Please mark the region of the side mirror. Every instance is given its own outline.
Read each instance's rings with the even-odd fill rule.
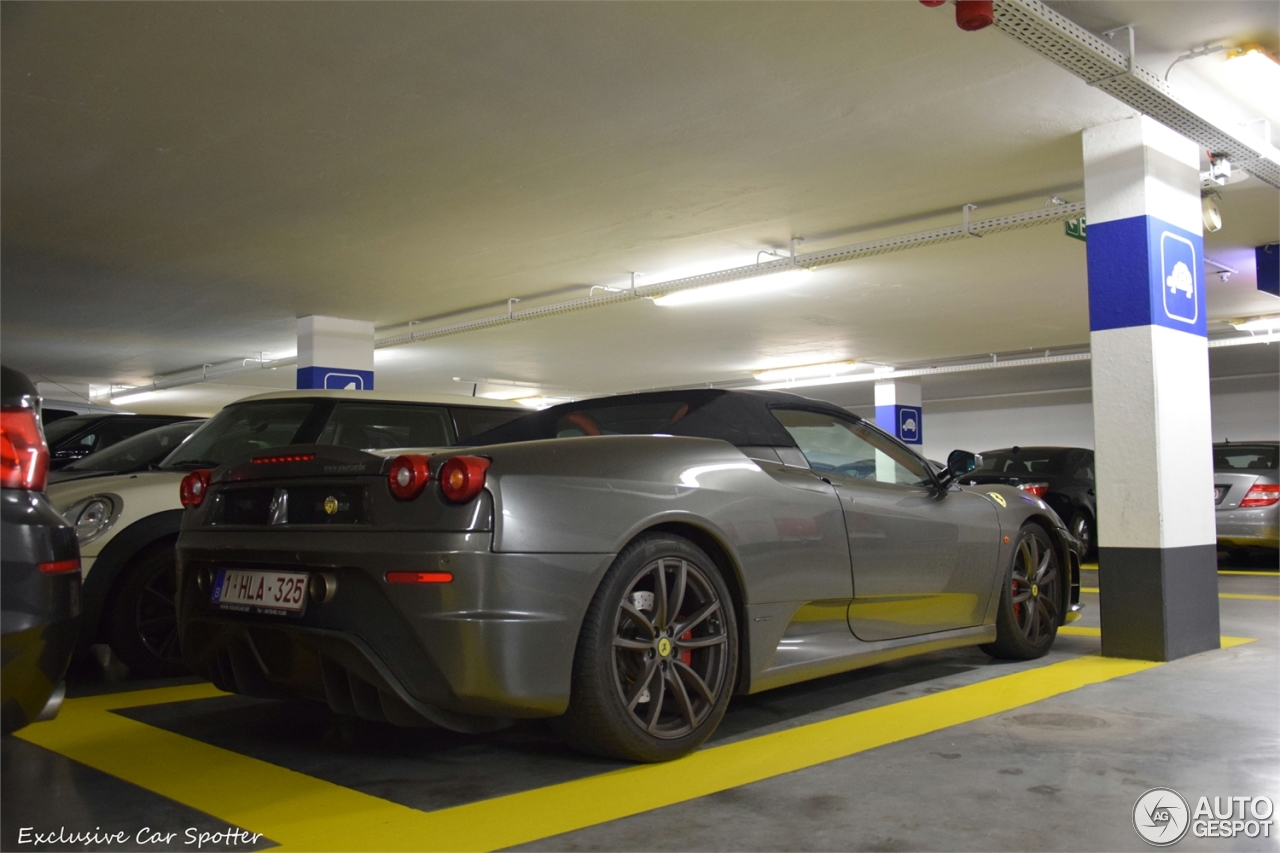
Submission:
[[[957,449],[948,454],[947,465],[940,478],[945,486],[957,478],[976,469],[982,462],[981,456],[964,450]]]

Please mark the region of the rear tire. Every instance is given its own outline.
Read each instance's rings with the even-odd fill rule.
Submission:
[[[642,762],[667,761],[695,751],[714,731],[725,713],[737,671],[738,637],[733,605],[727,587],[712,559],[688,540],[669,534],[648,534],[637,539],[620,552],[601,583],[586,614],[576,650],[569,707],[565,715],[550,722],[559,735],[576,749],[600,756]]]
[[[994,659],[1029,660],[1043,657],[1051,648],[1062,620],[1064,576],[1059,557],[1044,529],[1033,523],[1027,523],[1021,529],[1013,547],[1011,560],[1006,569],[996,621],[997,641],[979,647]]]
[[[1071,533],[1077,537],[1083,544],[1081,559],[1085,561],[1093,560],[1096,555],[1096,539],[1095,526],[1093,520],[1085,510],[1077,510],[1072,515],[1068,527]]]
[[[190,670],[183,664],[178,639],[176,617],[176,558],[172,541],[157,545],[141,555],[125,568],[123,577],[117,580],[117,588],[107,611],[106,634],[114,654],[129,668],[131,675],[146,677],[169,677],[189,674]]]

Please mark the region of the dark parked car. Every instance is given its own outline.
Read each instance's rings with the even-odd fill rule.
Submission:
[[[732,694],[760,691],[941,648],[978,645],[991,656],[1026,660],[1044,655],[1078,606],[1078,559],[1073,538],[1043,500],[1008,486],[961,488],[955,478],[973,468],[974,455],[956,450],[941,476],[909,447],[839,407],[786,393],[700,390],[617,396],[556,406],[492,429],[459,448],[375,453],[318,444],[254,451],[183,479],[185,512],[178,544],[178,620],[184,659],[221,689],[255,696],[315,698],[339,713],[408,726],[434,724],[461,731],[492,731],[517,718],[546,717],[580,750],[631,760],[666,760],[691,752],[716,729]]]
[[[48,481],[52,484],[67,481],[152,470],[170,454],[203,423],[203,419],[194,419],[157,427],[121,441],[109,447],[86,456],[50,474]]]
[[[1273,550],[1280,548],[1280,442],[1267,442],[1226,443],[1213,445],[1217,540],[1220,547],[1238,554],[1252,549]]]
[[[1096,507],[1094,451],[1082,448],[1058,447],[1016,447],[986,451],[980,454],[982,462],[976,470],[962,479],[967,484],[976,485],[997,483],[1015,486],[1044,500],[1067,524],[1069,530],[1080,540],[1086,559],[1096,557]]]
[[[125,439],[160,426],[191,419],[183,416],[149,416],[122,414],[89,414],[62,418],[47,424],[44,428],[50,452],[50,470],[57,470],[77,460],[109,447]]]
[[[43,435],[35,386],[21,373],[0,366],[0,570],[2,670],[0,674],[0,723],[4,734],[55,714],[62,698],[62,680],[75,645],[80,607],[81,580],[79,554],[75,532],[43,495],[50,456]]]

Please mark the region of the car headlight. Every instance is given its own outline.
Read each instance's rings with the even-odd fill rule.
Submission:
[[[119,496],[111,494],[100,494],[88,497],[73,505],[64,512],[64,517],[74,527],[79,545],[83,546],[95,540],[111,529],[118,519],[124,503]]]

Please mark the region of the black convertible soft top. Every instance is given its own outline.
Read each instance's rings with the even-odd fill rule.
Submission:
[[[649,392],[583,400],[559,405],[521,417],[476,436],[462,446],[479,446],[547,439],[568,436],[622,434],[662,434],[723,440],[740,447],[755,446],[794,447],[796,442],[771,413],[771,408],[799,408],[858,419],[846,410],[829,403],[782,392],[694,389],[679,391]]]

